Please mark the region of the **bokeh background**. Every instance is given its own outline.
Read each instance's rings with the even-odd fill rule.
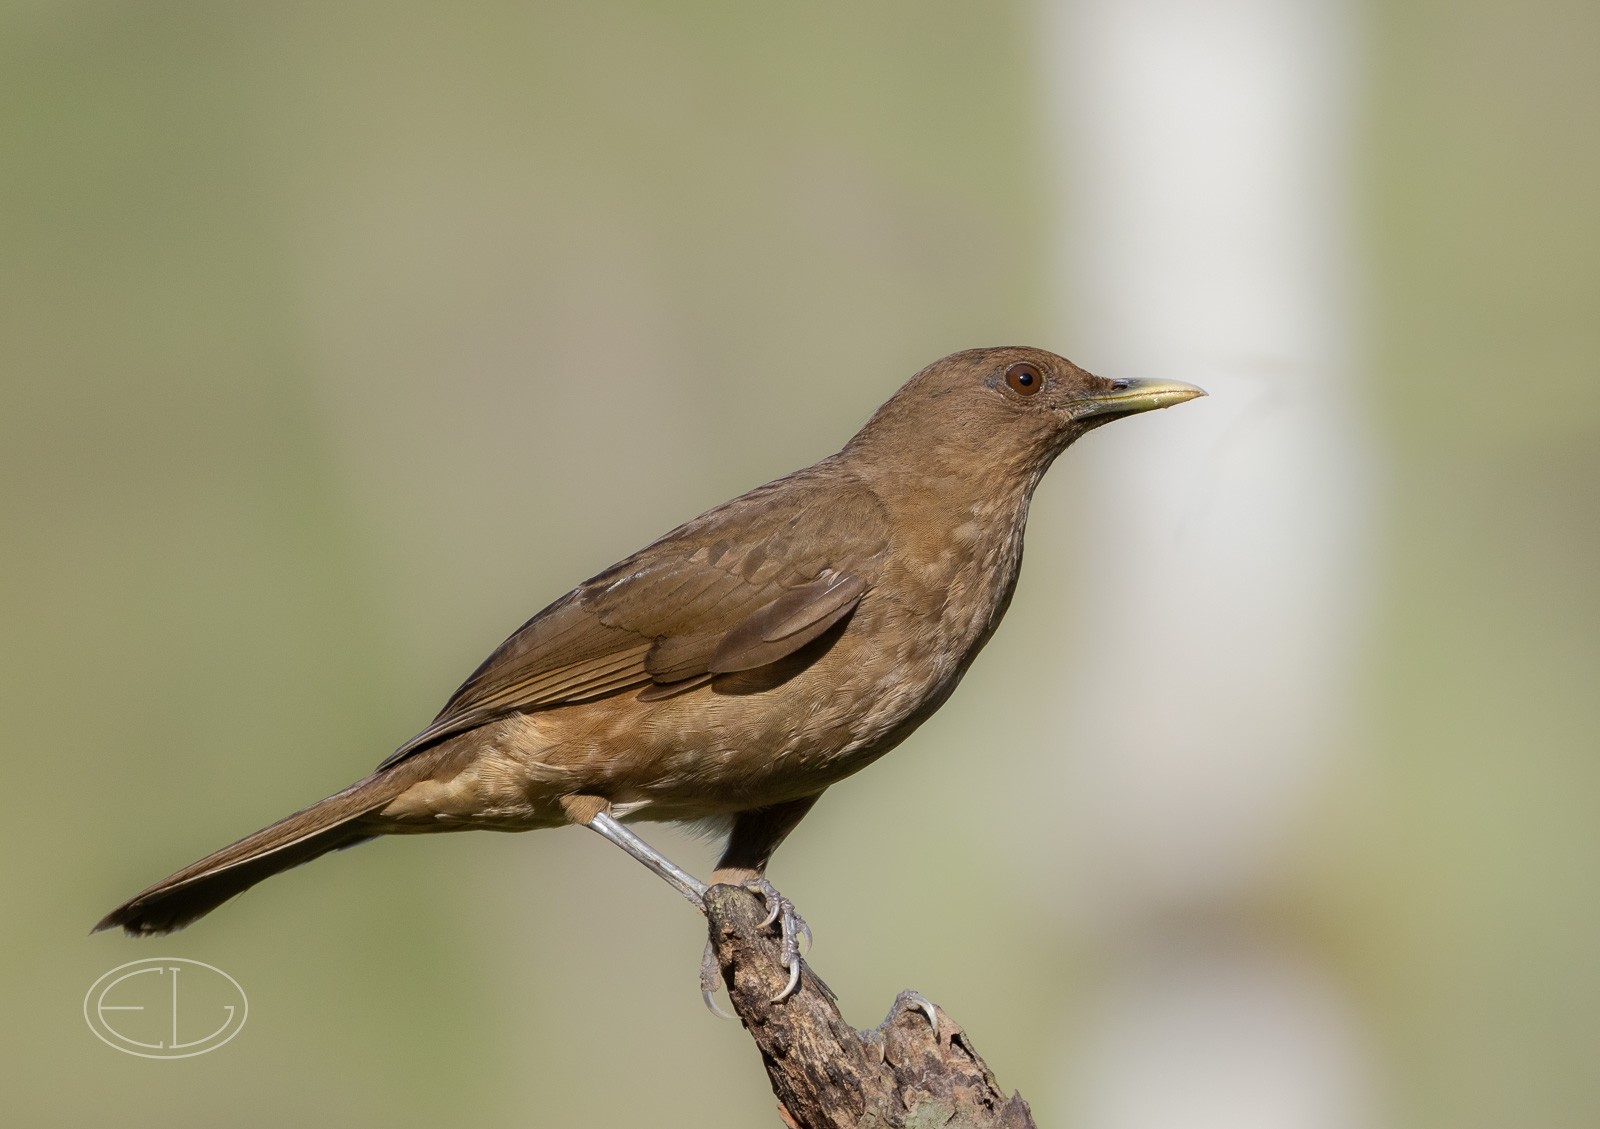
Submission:
[[[619,853],[580,831],[381,842],[276,879],[179,936],[145,943],[85,931],[105,909],[178,865],[351,781],[425,723],[462,676],[520,620],[580,579],[711,504],[833,451],[904,377],[942,353],[977,344],[1040,343],[1105,374],[1193,379],[1211,399],[1095,433],[1042,486],[1013,614],[952,702],[903,749],[831,792],[780,853],[772,874],[817,929],[816,964],[863,1027],[910,985],[944,1005],[1044,1123],[1101,1129],[1590,1126],[1600,1123],[1600,316],[1600,9],[1579,0],[1258,0],[999,3],[134,4],[12,0],[0,8],[0,689],[4,710],[0,1114],[9,1125],[776,1125],[757,1056],[739,1028],[706,1018],[694,990],[702,927],[674,895]],[[167,1063],[114,1054],[84,1028],[82,993],[113,965],[163,953],[217,964],[252,1000],[244,1034],[215,1054]],[[704,871],[710,848],[657,828],[668,852]]]

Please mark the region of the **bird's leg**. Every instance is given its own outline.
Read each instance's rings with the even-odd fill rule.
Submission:
[[[618,822],[609,812],[609,803],[600,797],[578,795],[565,797],[561,801],[564,810],[570,820],[588,827],[618,846],[674,887],[703,913],[706,886],[649,846],[645,841]],[[724,1012],[715,1003],[714,996],[720,980],[714,951],[708,942],[702,961],[700,975],[702,997],[709,1010],[720,1018],[732,1019],[737,1018]]]
[[[816,802],[817,795],[737,814],[722,856],[711,878],[712,884],[726,883],[759,893],[767,903],[769,915],[763,925],[779,924],[781,939],[780,959],[789,972],[789,981],[773,1002],[787,998],[798,987],[801,970],[801,937],[808,951],[812,940],[811,931],[790,900],[783,896],[764,875],[765,867],[776,848]],[[706,994],[706,1004],[716,1010],[711,997]],[[707,985],[704,973],[701,986]]]
[[[809,949],[812,939],[811,931],[788,898],[784,897],[764,875],[765,867],[772,853],[817,800],[815,796],[738,814],[711,882],[732,884],[762,895],[770,911],[764,925],[779,924],[781,939],[780,958],[791,976],[785,988],[775,997],[774,1003],[790,996],[798,986],[801,972],[801,936]],[[670,884],[703,913],[706,886],[670,861],[610,815],[610,801],[591,795],[574,795],[561,798],[561,807],[569,820],[595,830]],[[720,1016],[732,1019],[715,1004],[714,997],[720,978],[714,951],[709,941],[701,965],[701,993],[708,1009]]]
[[[611,815],[609,802],[599,796],[565,796],[560,802],[570,821],[589,827],[619,847],[671,885],[698,909],[704,912],[704,895],[708,887],[664,857],[641,838],[625,827]]]

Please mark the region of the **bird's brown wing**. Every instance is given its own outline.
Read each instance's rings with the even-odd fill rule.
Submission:
[[[580,702],[641,686],[651,698],[717,674],[758,668],[790,655],[845,618],[876,581],[887,546],[886,526],[878,500],[865,488],[806,471],[760,488],[691,521],[548,606],[505,641],[456,692],[432,724],[383,762],[385,768],[432,744],[507,714]]]

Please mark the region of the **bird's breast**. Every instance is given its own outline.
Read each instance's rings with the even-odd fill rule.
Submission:
[[[860,668],[871,675],[872,687],[860,720],[860,741],[884,743],[878,754],[897,743],[944,702],[994,631],[1009,604],[1020,569],[1023,525],[1020,519],[995,521],[995,516],[978,511],[948,529],[942,537],[927,539],[916,552],[902,554],[895,574],[863,600],[864,624],[858,643]]]

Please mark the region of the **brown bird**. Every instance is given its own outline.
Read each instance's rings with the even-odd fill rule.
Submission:
[[[359,782],[173,874],[112,911],[95,926],[153,935],[180,928],[274,873],[380,835],[475,829],[514,831],[581,823],[623,847],[698,905],[706,887],[646,845],[623,822],[696,822],[727,834],[712,880],[759,890],[780,926],[793,990],[805,925],[764,876],[769,858],[827,788],[900,744],[948,698],[1007,610],[1019,573],[1029,501],[1043,474],[1068,444],[1107,421],[1205,395],[1189,384],[1102,379],[1042,349],[1007,347],[964,351],[939,360],[911,378],[838,453],[714,508],[564,595],[519,628],[457,690],[434,721]]]

